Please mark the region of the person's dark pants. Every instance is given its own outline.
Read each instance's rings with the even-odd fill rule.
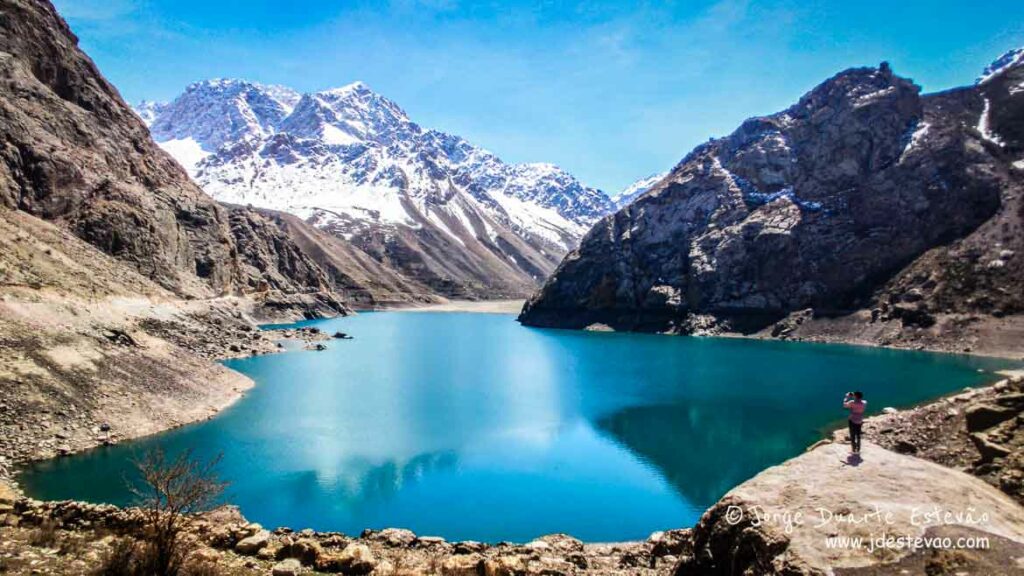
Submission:
[[[848,420],[849,428],[849,433],[852,449],[859,453],[861,446],[862,428],[862,424],[858,424]]]

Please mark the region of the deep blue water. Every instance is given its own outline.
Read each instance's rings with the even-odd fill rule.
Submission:
[[[34,465],[19,477],[29,494],[43,498],[73,498],[121,504],[131,502],[124,481],[132,455],[158,443],[173,451],[192,446],[201,457],[223,452],[221,475],[232,483],[226,496],[251,520],[267,525],[359,533],[363,528],[406,527],[420,534],[488,541],[523,541],[551,532],[568,532],[591,542],[643,538],[655,530],[692,525],[704,509],[729,489],[768,466],[797,454],[842,420],[841,397],[846,390],[863,389],[873,412],[885,406],[904,406],[994,379],[988,371],[1009,366],[1007,362],[958,356],[833,345],[549,330],[521,327],[508,315],[387,312],[316,322],[324,331],[344,330],[356,339],[330,342],[325,352],[301,351],[229,361],[226,365],[252,377],[258,385],[242,400],[212,420],[145,439]]]

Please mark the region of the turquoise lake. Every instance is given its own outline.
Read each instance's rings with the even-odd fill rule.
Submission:
[[[158,443],[171,452],[192,446],[204,458],[223,453],[220,475],[231,483],[225,498],[262,525],[359,533],[365,528],[405,527],[419,534],[485,541],[525,541],[546,533],[567,532],[587,541],[614,541],[645,538],[654,530],[691,526],[705,509],[736,484],[794,455],[845,420],[840,398],[847,390],[862,389],[873,411],[908,405],[996,378],[990,371],[1016,365],[998,360],[836,345],[551,330],[521,327],[512,316],[495,314],[379,312],[311,323],[328,332],[343,330],[356,339],[329,341],[326,352],[300,351],[228,361],[226,365],[253,378],[258,386],[216,418],[149,438],[33,465],[18,477],[28,494],[45,499],[71,498],[119,504],[132,502],[125,485],[132,456]]]

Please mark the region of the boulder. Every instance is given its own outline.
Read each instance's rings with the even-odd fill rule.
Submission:
[[[325,554],[320,557],[316,564],[316,570],[323,572],[356,575],[369,574],[376,566],[378,562],[369,547],[360,543],[351,543],[339,553]]]
[[[576,573],[577,565],[561,558],[550,556],[543,556],[529,562],[527,568],[527,573],[531,575],[546,576],[569,576]]]
[[[11,486],[0,479],[0,513],[6,512],[12,510],[18,498],[17,494]]]
[[[548,553],[551,549],[551,545],[541,540],[534,540],[523,545],[523,548],[531,552],[544,553]]]
[[[476,552],[483,552],[487,547],[486,545],[480,542],[472,541],[462,541],[454,544],[454,552],[457,554],[468,554]]]
[[[255,555],[257,559],[268,561],[276,559],[278,556],[281,546],[274,542],[270,542],[268,545],[260,549]]]
[[[630,550],[623,553],[620,558],[618,564],[620,568],[642,568],[651,565],[650,555],[646,552],[637,550]]]
[[[297,559],[291,558],[282,561],[274,565],[271,572],[272,576],[297,576],[302,573],[303,567]]]
[[[978,432],[994,427],[1003,422],[1012,419],[1017,415],[1018,411],[1010,407],[1000,406],[988,404],[980,404],[969,407],[965,412],[965,418],[968,432]]]
[[[302,538],[296,541],[292,541],[289,537],[282,545],[277,554],[277,559],[290,558],[297,558],[304,566],[316,566],[323,554],[323,549],[319,542],[306,538]]]
[[[1018,393],[1014,393],[1010,394],[1003,394],[993,400],[995,403],[1001,406],[1015,409],[1019,412],[1024,410],[1024,394]]]
[[[997,458],[1003,458],[1011,455],[1011,450],[992,442],[988,435],[982,432],[975,432],[968,435],[970,439],[980,454],[980,463],[987,463]]]
[[[900,319],[904,327],[914,327],[927,328],[933,326],[936,322],[935,318],[928,311],[926,307],[919,304],[897,304],[892,306],[891,313],[892,317]]]
[[[416,540],[416,545],[423,547],[427,547],[440,546],[447,545],[447,541],[443,537],[429,536],[419,536]]]
[[[446,558],[441,565],[441,576],[478,576],[481,572],[483,561],[483,557],[478,554],[471,554],[469,555],[456,555]]]
[[[538,543],[543,543],[547,545],[549,549],[564,553],[579,552],[583,550],[583,543],[577,539],[565,534],[552,534],[541,537],[533,542]]]
[[[265,530],[259,530],[258,532],[239,541],[235,546],[235,551],[240,554],[245,555],[253,555],[266,546],[267,546],[270,540],[270,532]]]
[[[679,556],[685,553],[689,553],[692,534],[692,529],[679,529],[655,532],[648,538],[648,542],[651,546],[651,555],[655,557],[671,556]]]
[[[893,447],[894,451],[901,454],[915,454],[918,452],[918,448],[915,444],[908,440],[904,439],[898,439]]]
[[[526,564],[522,558],[517,556],[497,556],[499,557],[489,558],[484,561],[484,576],[518,576],[526,573],[527,569]]]
[[[412,545],[417,539],[416,535],[411,531],[406,529],[388,528],[372,534],[371,539],[381,542],[392,547],[407,547]]]
[[[874,554],[867,548],[828,547],[823,542],[830,537],[871,538],[889,534],[919,537],[941,520],[926,521],[914,511],[975,511],[974,516],[941,516],[942,527],[961,527],[1024,543],[1024,508],[979,478],[918,458],[897,454],[865,441],[859,460],[851,458],[842,444],[826,444],[764,471],[730,491],[704,514],[692,534],[692,555],[681,557],[673,572],[676,576],[742,574],[824,575],[855,568],[874,574],[868,567],[902,558],[910,551],[889,549],[884,556]],[[977,520],[982,513],[988,515],[983,522]]]

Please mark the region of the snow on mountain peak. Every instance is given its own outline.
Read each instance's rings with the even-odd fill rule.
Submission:
[[[226,144],[254,138],[262,138],[274,133],[279,123],[290,114],[299,97],[297,92],[282,86],[271,86],[235,79],[214,78],[190,84],[181,95],[152,114],[149,126],[154,139],[175,156],[190,174],[195,174],[199,162]],[[140,117],[151,110],[139,110]]]
[[[976,79],[976,85],[984,84],[1008,69],[1019,64],[1024,63],[1024,47],[1009,50],[1002,55],[986,67],[980,76]]]
[[[568,175],[564,171],[555,164],[538,162],[528,163],[518,165],[521,171],[533,173],[538,177],[557,177],[560,175]]]
[[[304,95],[290,115],[279,124],[279,130],[295,136],[318,139],[327,145],[340,146],[371,142],[386,145],[392,144],[396,139],[409,138],[411,133],[419,132],[419,128],[410,122],[404,111],[393,102],[369,90],[364,83],[358,82],[344,87]]]
[[[493,224],[504,225],[528,241],[549,245],[552,253],[571,249],[591,223],[614,208],[601,191],[589,187],[551,163],[506,164],[496,156],[453,135],[421,128],[394,102],[374,92],[363,82],[302,95],[283,87],[269,87],[240,80],[216,79],[192,84],[174,102],[155,112],[151,130],[155,139],[184,165],[208,193],[221,201],[248,204],[288,211],[307,218],[315,215],[323,226],[351,226],[354,221],[373,226],[432,226],[462,243],[468,230],[495,242]]]
[[[356,81],[340,87],[328,89],[318,92],[321,94],[342,95],[353,92],[367,91],[372,92],[368,85],[361,81]]]
[[[662,173],[656,174],[637,180],[622,190],[612,196],[611,199],[617,208],[621,208],[631,203],[637,198],[645,193],[668,175],[668,171]]]

